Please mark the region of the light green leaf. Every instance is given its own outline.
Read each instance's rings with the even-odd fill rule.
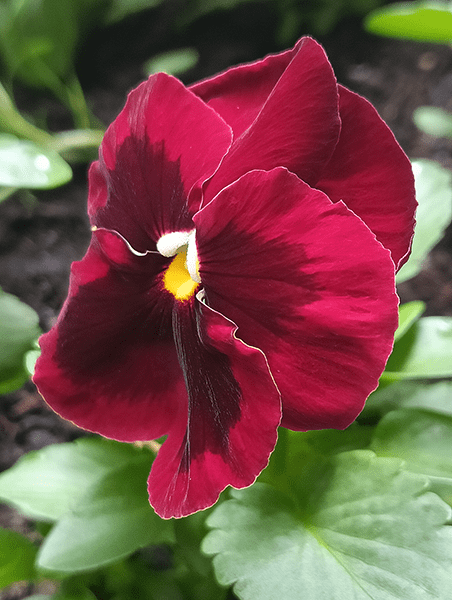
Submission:
[[[195,48],[182,48],[180,49],[174,50],[159,54],[155,56],[146,62],[143,69],[146,76],[156,73],[161,72],[176,76],[181,75],[196,65],[199,59],[199,54]]]
[[[399,306],[399,324],[394,337],[395,341],[401,338],[420,317],[425,310],[425,304],[420,301],[413,301]]]
[[[364,24],[366,29],[372,33],[391,37],[438,43],[449,43],[452,39],[452,12],[449,3],[427,0],[419,2],[400,2],[371,12],[365,20]]]
[[[371,395],[366,404],[365,412],[369,413],[376,412],[383,414],[396,409],[401,408],[425,410],[452,417],[452,381],[444,381],[433,383],[421,383],[418,381],[400,381],[390,386],[379,389]]]
[[[29,374],[25,366],[26,355],[33,348],[34,344],[40,333],[38,322],[39,318],[36,312],[30,307],[13,295],[5,293],[0,288],[0,394],[4,394],[20,388],[29,378]]]
[[[149,504],[147,489],[147,481],[151,465],[151,461],[148,456],[144,456],[113,471],[106,475],[87,490],[86,494],[79,500],[73,510],[58,522],[47,537],[40,549],[37,562],[39,567],[53,571],[75,572],[93,569],[118,560],[147,545],[174,541],[174,532],[172,522],[164,520],[157,516]]]
[[[375,451],[377,455],[394,457],[403,459],[406,463],[406,468],[411,471],[431,476],[432,489],[451,505],[452,503],[452,417],[415,410],[399,410],[388,413],[380,422],[377,427],[370,448]]]
[[[397,275],[397,284],[415,276],[421,269],[429,251],[438,243],[443,236],[445,230],[452,218],[452,176],[450,172],[434,162],[425,160],[417,160],[412,163],[415,179],[416,197],[419,204],[416,216],[416,226],[411,255],[406,264],[402,267]]]
[[[416,108],[413,114],[413,119],[417,127],[427,134],[438,137],[452,137],[452,115],[439,107],[427,106],[423,106]]]
[[[241,600],[272,600],[276,598],[322,600],[335,598],[359,600],[444,600],[450,596],[452,572],[452,529],[443,525],[450,519],[451,509],[435,495],[428,491],[425,477],[403,471],[399,460],[377,457],[370,451],[356,451],[335,455],[328,464],[318,467],[316,477],[304,482],[306,494],[301,504],[266,484],[257,484],[248,489],[232,491],[233,499],[218,506],[207,521],[212,530],[204,540],[203,548],[206,553],[214,555],[214,567],[219,581],[224,585],[234,584],[234,591]]]
[[[0,134],[0,185],[21,188],[44,189],[57,187],[70,181],[72,177],[72,171],[70,167],[56,152],[45,150],[28,140],[21,140],[10,134]]]
[[[4,588],[12,583],[20,581],[26,581],[34,579],[36,575],[34,564],[37,549],[28,539],[16,532],[0,528],[0,588]]]
[[[452,317],[424,317],[415,323],[396,343],[385,370],[381,377],[381,381],[395,381],[403,379],[442,378],[452,377]]]
[[[50,446],[23,456],[12,468],[0,474],[0,498],[15,505],[21,512],[30,517],[42,520],[54,521],[60,518],[76,505],[88,488],[105,475],[137,458],[141,451],[132,446],[99,438],[80,438],[74,442]]]

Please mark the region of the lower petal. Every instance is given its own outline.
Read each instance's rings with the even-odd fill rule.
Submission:
[[[200,301],[177,304],[174,314],[174,332],[180,362],[183,369],[189,397],[188,423],[177,422],[170,432],[154,463],[149,480],[150,501],[158,514],[164,518],[185,516],[214,504],[222,490],[228,485],[239,488],[250,485],[266,465],[276,442],[277,429],[281,416],[279,393],[269,372],[265,356],[257,349],[246,345],[235,337],[236,326]]]

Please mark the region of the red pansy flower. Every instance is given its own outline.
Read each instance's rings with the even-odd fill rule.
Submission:
[[[414,187],[410,164],[385,124],[366,100],[338,85],[323,49],[311,38],[303,38],[289,51],[235,68],[188,88],[166,74],[156,74],[130,93],[124,109],[107,131],[97,160],[90,169],[89,213],[93,227],[92,241],[85,257],[73,265],[68,297],[55,327],[41,338],[42,353],[36,367],[35,382],[51,407],[83,428],[126,443],[168,435],[153,465],[149,480],[150,502],[162,517],[183,516],[213,504],[227,484],[238,488],[250,485],[266,464],[276,442],[278,425],[297,430],[346,427],[358,416],[369,393],[374,390],[391,350],[398,315],[393,272],[407,258],[414,225]]]

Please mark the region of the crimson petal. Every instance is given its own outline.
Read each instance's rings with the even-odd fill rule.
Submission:
[[[187,401],[184,382],[173,341],[171,322],[172,300],[161,291],[160,275],[168,260],[157,254],[138,257],[131,253],[125,242],[116,233],[99,230],[94,233],[89,250],[83,260],[73,264],[69,293],[56,325],[52,330],[40,338],[42,353],[36,364],[34,380],[43,396],[51,407],[63,417],[84,428],[121,441],[151,440],[167,433],[179,413],[185,422]]]
[[[208,304],[238,324],[237,336],[248,344],[263,349],[282,397],[284,426],[295,429],[344,428],[356,418],[369,394],[376,386],[392,347],[394,332],[397,326],[397,300],[394,283],[394,265],[387,251],[358,217],[339,202],[334,204],[321,192],[312,188],[284,169],[279,168],[269,172],[255,171],[247,174],[224,190],[195,216],[200,272]]]
[[[266,360],[261,351],[246,345],[235,337],[236,325],[199,301],[176,304],[174,311],[174,329],[179,358],[184,372],[189,398],[188,422],[175,422],[153,465],[149,481],[150,501],[157,513],[164,518],[181,517],[212,505],[227,484],[239,488],[250,485],[265,466],[276,442],[277,429],[281,416],[281,410],[279,393],[269,372]]]
[[[308,183],[317,181],[333,152],[339,136],[340,125],[337,84],[332,68],[322,47],[311,38],[302,38],[291,52],[267,59],[267,63],[261,63],[262,77],[268,77],[272,83],[286,60],[287,65],[261,107],[259,105],[263,100],[263,90],[268,91],[270,85],[264,85],[258,95],[258,104],[247,110],[247,118],[260,109],[256,117],[239,138],[235,139],[220,168],[206,187],[206,203],[225,186],[252,169],[269,170],[278,166],[284,166]],[[257,77],[257,65],[253,64],[231,72],[230,76],[225,76],[218,81],[231,86],[238,83],[244,95],[244,104],[250,106],[251,89],[245,88],[245,78],[249,70],[252,75],[251,82]],[[232,109],[228,106],[228,111],[223,114],[228,118]],[[228,92],[227,98],[233,100],[235,95]],[[216,85],[213,79],[211,86]]]
[[[155,244],[162,235],[174,231],[183,231],[192,229],[191,215],[199,208],[201,184],[214,173],[230,145],[232,135],[230,127],[214,111],[173,77],[161,73],[151,77],[130,93],[125,107],[106,132],[101,148],[99,161],[92,165],[90,172],[89,212],[93,225],[118,231],[135,249],[142,252],[155,248]]]
[[[400,267],[407,260],[415,222],[414,217],[416,206],[413,175],[410,162],[396,141],[392,133],[373,107],[367,100],[339,85],[340,95],[340,113],[343,125],[339,141],[334,153],[321,178],[314,186],[322,190],[334,201],[342,200],[349,208],[362,218],[383,245],[391,251],[394,263]]]

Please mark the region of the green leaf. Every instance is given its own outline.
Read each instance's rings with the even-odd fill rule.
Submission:
[[[16,532],[0,528],[0,589],[5,587],[15,582],[33,580],[36,576],[34,564],[37,549],[28,539]]]
[[[398,38],[440,43],[449,43],[452,39],[452,13],[449,3],[428,0],[419,2],[400,2],[371,12],[364,21],[364,26],[369,32],[380,35]]]
[[[109,473],[96,482],[77,503],[71,512],[62,518],[54,527],[41,546],[37,562],[40,568],[53,571],[74,572],[97,568],[120,559],[146,545],[174,541],[174,534],[172,522],[163,520],[155,514],[148,501],[147,484],[151,463],[150,456],[144,456]]]
[[[146,62],[144,66],[144,72],[147,76],[159,72],[163,72],[172,75],[177,76],[182,74],[194,67],[197,63],[199,59],[199,54],[195,48],[182,48],[180,49],[174,50],[162,53],[155,56]]]
[[[428,253],[443,236],[445,230],[452,218],[452,176],[450,172],[434,162],[425,160],[417,160],[412,163],[415,178],[416,196],[419,203],[416,216],[417,223],[413,240],[411,256],[407,262],[400,270],[397,276],[397,284],[415,276],[421,269]]]
[[[415,323],[406,334],[395,343],[394,349],[387,363],[386,368],[381,377],[381,381],[395,381],[403,379],[446,378],[452,376],[452,317],[424,317]]]
[[[399,324],[394,336],[395,342],[402,337],[420,317],[425,310],[425,304],[420,301],[413,301],[399,306]]]
[[[413,472],[429,475],[432,485],[432,489],[451,505],[452,503],[452,417],[418,410],[400,410],[391,412],[382,419],[377,427],[370,447],[380,456],[389,456],[404,459],[407,469]]]
[[[452,137],[452,115],[439,107],[427,106],[423,106],[416,108],[413,114],[413,119],[417,127],[427,134],[438,137]]]
[[[21,140],[10,134],[0,134],[0,185],[19,188],[45,189],[59,187],[72,179],[72,171],[70,167],[57,153],[50,150],[45,150],[28,140]]]
[[[23,456],[12,468],[0,474],[0,498],[15,505],[24,515],[37,519],[51,521],[57,520],[69,511],[82,497],[88,488],[105,475],[137,458],[142,451],[129,444],[123,444],[99,438],[91,437],[80,439],[74,442],[50,446]]]
[[[402,471],[400,460],[377,457],[370,451],[355,451],[336,455],[309,480],[300,483],[307,491],[301,503],[266,484],[256,484],[248,489],[231,491],[233,498],[216,508],[207,523],[213,529],[204,540],[203,548],[206,553],[214,555],[214,567],[219,581],[224,585],[234,584],[234,591],[241,600],[271,600],[275,598],[321,600],[336,598],[362,600],[437,600],[449,597],[452,572],[452,529],[443,525],[450,519],[451,509],[427,489],[426,477]]]
[[[443,381],[435,383],[421,383],[418,381],[400,381],[388,387],[378,390],[371,395],[366,404],[365,410],[365,414],[375,412],[382,414],[399,408],[418,409],[445,415],[452,417],[452,381]]]
[[[39,318],[36,312],[30,307],[13,295],[5,293],[0,288],[0,394],[5,394],[20,388],[29,379],[29,374],[26,368],[25,363],[27,353],[33,349],[34,344],[40,333],[38,322]]]

